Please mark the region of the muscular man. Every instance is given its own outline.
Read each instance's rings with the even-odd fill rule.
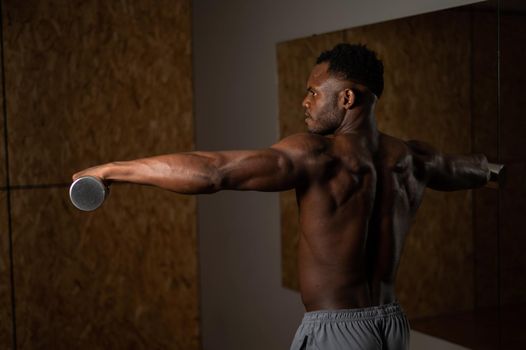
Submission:
[[[291,135],[265,150],[180,153],[102,165],[79,172],[73,178],[88,175],[96,176],[106,182],[119,181],[150,185],[185,194],[211,193],[223,190],[283,191],[295,188],[299,207],[300,233],[298,260],[301,297],[307,311],[290,349],[408,349],[409,324],[396,299],[394,290],[397,269],[406,234],[421,202],[425,187],[446,191],[476,188],[485,185],[490,179],[491,173],[485,155],[447,155],[420,141],[403,141],[378,131],[375,119],[375,106],[383,90],[383,65],[373,52],[360,45],[341,44],[319,56],[307,82],[307,95],[303,102],[309,133]]]

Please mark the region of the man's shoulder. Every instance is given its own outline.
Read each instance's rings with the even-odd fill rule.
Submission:
[[[388,168],[398,171],[401,169],[406,169],[408,166],[420,164],[423,159],[421,152],[422,147],[425,147],[423,142],[415,140],[405,140],[388,134],[380,133],[379,148],[377,155],[377,159],[381,160],[382,164]]]
[[[323,136],[314,134],[306,133],[298,133],[286,137],[282,139],[271,147],[278,149],[306,153],[319,153],[324,151],[328,147],[329,143],[329,139]]]
[[[433,149],[431,145],[423,141],[412,139],[408,140],[404,140],[387,134],[381,133],[381,144],[387,149],[404,153],[412,153],[412,154],[429,151]]]

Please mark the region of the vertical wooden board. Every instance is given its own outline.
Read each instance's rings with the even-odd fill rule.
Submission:
[[[498,267],[499,258],[498,229],[499,231],[498,212],[499,194],[495,189],[489,188],[485,188],[474,192],[474,212],[473,216],[474,220],[474,241],[475,263],[475,296],[475,308],[496,307],[499,302],[499,294]]]
[[[120,160],[193,148],[193,122],[192,109],[190,1],[129,1],[31,0],[25,1],[5,0],[5,28],[6,78],[9,121],[9,143],[12,183],[16,185],[60,183],[69,182],[71,173],[85,167],[107,161]]]
[[[302,39],[277,44],[277,59],[279,86],[279,112],[280,134],[282,138],[295,133],[306,132],[304,110],[301,104],[306,92],[306,83],[311,70],[315,63],[318,56],[322,51],[329,50],[337,44],[343,41],[343,31],[328,34],[318,35]],[[280,194],[282,259],[282,284],[286,287],[298,290],[296,251],[299,237],[298,211],[294,191],[289,191]]]
[[[0,93],[2,93],[2,96],[0,96],[0,188],[4,189],[7,185],[7,178],[6,163],[5,140],[5,123],[6,119],[4,111],[4,106],[5,104],[3,92],[3,84],[2,77],[0,77]],[[5,18],[3,18],[2,24],[5,29]]]
[[[18,341],[20,349],[199,349],[198,291],[195,214],[195,198],[182,196],[152,188],[128,185],[114,185],[110,196],[101,208],[94,212],[80,212],[69,203],[67,189],[18,190],[13,193],[13,223],[16,276]]]
[[[485,154],[491,162],[496,162],[498,155],[498,112],[497,47],[497,11],[489,12],[472,11],[472,137],[473,152]],[[475,263],[475,307],[481,307],[497,306],[498,302],[498,216],[498,192],[493,189],[483,189],[474,192],[474,241]]]
[[[502,211],[500,220],[501,260],[501,303],[507,305],[526,303],[526,256],[523,251],[526,246],[526,232],[524,228],[524,214],[526,210],[526,187],[524,180],[526,173],[526,120],[524,116],[525,104],[524,84],[526,80],[526,69],[523,64],[526,60],[526,51],[523,46],[526,41],[526,14],[502,14],[501,19],[501,30],[500,34],[501,46],[501,100],[500,109],[501,131],[501,151],[502,161],[508,165],[508,177],[507,186],[501,190]]]
[[[500,34],[501,46],[501,61],[500,68],[501,72],[500,89],[501,97],[500,112],[502,132],[501,152],[504,160],[525,162],[526,157],[526,150],[524,136],[526,133],[526,118],[524,118],[524,83],[526,80],[526,70],[523,65],[526,60],[526,51],[523,44],[526,39],[526,14],[503,14],[501,17],[501,30]]]
[[[8,215],[7,208],[7,193],[3,189],[0,193],[0,348],[13,349],[12,338],[13,332],[12,325],[12,313],[11,290],[10,272],[9,249]],[[3,76],[0,80],[0,90],[2,94],[0,98],[0,186],[5,190],[7,183],[6,175],[5,148],[5,125],[3,80]],[[3,30],[6,30],[6,17],[5,11],[1,13]]]
[[[444,152],[465,153],[470,152],[470,13],[446,11],[345,30],[345,42],[359,42],[378,52],[385,65],[385,89],[376,113],[379,129],[402,139],[420,139],[431,143]],[[409,315],[414,317],[437,314],[470,308],[473,304],[473,257],[471,211],[471,191],[456,194],[431,192],[423,203],[408,240],[400,268],[398,284],[398,294]],[[284,94],[296,100],[305,88],[298,84],[282,82],[281,76],[292,69],[280,62],[280,121],[282,129],[296,122],[297,117],[284,115],[281,111],[289,106],[285,102],[290,100]],[[296,236],[287,231],[295,226],[288,221],[293,217],[282,207],[283,249],[288,251],[283,253],[284,260],[295,261],[294,240]],[[303,64],[300,57],[278,58],[278,63],[287,58],[289,67]],[[281,44],[278,48],[278,57],[286,52],[284,47],[296,45],[300,40]],[[283,270],[287,280],[297,280],[293,268]],[[295,203],[289,195],[286,204],[289,208]],[[338,34],[331,45],[339,41]],[[297,287],[295,283],[285,283],[290,286]],[[457,288],[449,288],[452,282]],[[320,49],[312,55],[319,55]],[[301,39],[308,41],[314,38]]]
[[[497,27],[497,18],[496,13],[473,11],[472,17],[472,100],[473,151],[485,153],[490,161],[496,161],[498,154],[497,142],[498,130],[498,92],[497,39],[497,34],[495,30]]]
[[[5,124],[3,84],[2,77],[0,77],[0,92],[3,94],[0,97],[0,187],[3,189],[0,192],[0,348],[12,349],[12,315],[11,292],[10,272],[9,249],[9,241],[7,203],[7,192],[4,191],[7,184],[6,173],[5,150]],[[1,12],[3,29],[5,30],[5,15]]]
[[[7,193],[3,191],[0,191],[0,348],[5,349],[13,349],[12,338],[13,334],[12,323],[11,283],[10,278],[9,240],[8,229]]]

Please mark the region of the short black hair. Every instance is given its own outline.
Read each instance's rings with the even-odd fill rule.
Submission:
[[[340,75],[347,80],[353,81],[364,85],[379,98],[381,95],[384,87],[383,74],[384,69],[382,61],[378,59],[376,53],[362,44],[354,44],[342,43],[337,45],[331,50],[322,52],[316,60],[316,65],[327,61],[329,64],[328,72]]]

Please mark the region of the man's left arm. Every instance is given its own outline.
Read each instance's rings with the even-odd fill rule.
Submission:
[[[420,172],[425,180],[427,186],[433,189],[441,191],[450,191],[477,188],[486,185],[490,187],[495,187],[503,184],[503,179],[504,165],[489,163],[485,154],[468,154],[464,155],[454,154],[445,154],[438,151],[430,145],[424,142],[412,140],[407,142],[413,153],[421,171]]]

